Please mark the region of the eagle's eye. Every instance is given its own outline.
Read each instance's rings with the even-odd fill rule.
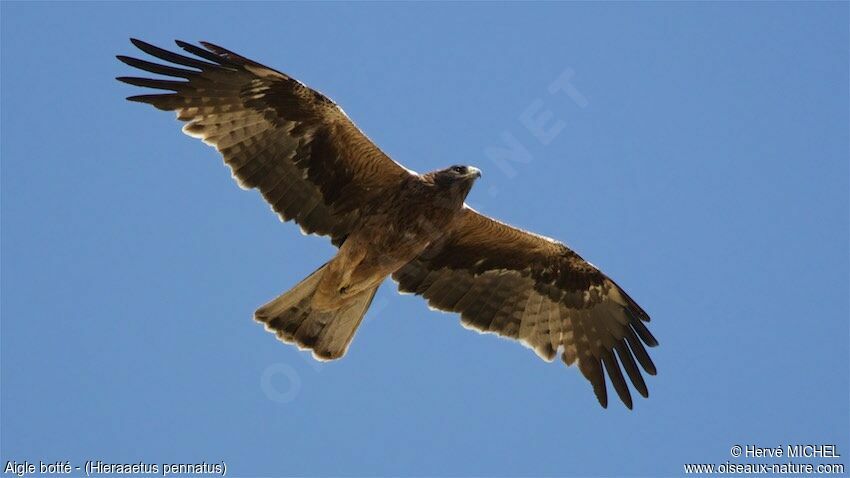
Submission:
[[[452,171],[457,173],[462,174],[466,172],[466,167],[462,166],[453,166],[451,169]]]

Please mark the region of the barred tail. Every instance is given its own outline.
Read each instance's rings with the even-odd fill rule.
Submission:
[[[334,360],[344,356],[355,333],[371,303],[378,287],[366,290],[353,297],[337,310],[322,311],[312,310],[311,301],[327,265],[325,264],[290,290],[259,308],[254,315],[255,320],[264,323],[267,330],[276,334],[279,339],[286,343],[295,343],[299,348],[312,350],[315,358],[319,360]]]

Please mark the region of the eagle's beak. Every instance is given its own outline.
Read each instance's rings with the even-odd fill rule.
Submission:
[[[482,176],[482,171],[475,167],[470,167],[472,166],[468,167],[468,171],[467,175],[472,177],[479,178]]]

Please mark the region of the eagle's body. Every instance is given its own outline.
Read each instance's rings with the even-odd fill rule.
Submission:
[[[411,175],[393,197],[386,201],[374,203],[365,208],[359,224],[348,236],[336,255],[326,266],[312,301],[313,307],[320,310],[330,310],[341,307],[355,295],[374,289],[388,276],[397,271],[421,254],[433,241],[444,234],[462,210],[465,198],[473,181],[481,174],[475,168],[459,174],[459,180],[441,187],[428,176]]]
[[[456,166],[421,175],[400,166],[372,143],[333,101],[280,72],[206,42],[204,48],[178,41],[178,46],[195,56],[183,56],[134,39],[137,48],[171,65],[118,56],[126,64],[170,79],[120,77],[123,82],[172,92],[128,97],[175,113],[186,123],[183,131],[217,148],[242,188],[256,188],[282,220],[298,222],[304,232],[327,236],[339,249],[335,256],[296,286],[257,310],[254,317],[283,340],[312,350],[317,359],[337,359],[344,355],[381,282],[389,275],[398,282],[400,291],[422,295],[434,309],[460,313],[463,326],[521,341],[548,362],[559,356],[566,365],[577,364],[603,406],[607,406],[605,371],[622,401],[631,408],[632,400],[622,369],[642,396],[649,395],[638,365],[653,376],[656,370],[643,345],[658,345],[644,324],[650,317],[613,281],[560,242],[500,223],[469,208],[463,202],[481,171],[471,167]]]

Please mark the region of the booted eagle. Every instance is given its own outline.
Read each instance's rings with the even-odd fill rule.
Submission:
[[[197,46],[177,40],[177,45],[192,56],[174,53],[133,38],[133,45],[166,64],[122,56],[116,57],[128,65],[166,78],[118,77],[121,82],[168,92],[133,96],[126,99],[174,112],[185,124],[183,131],[218,149],[241,188],[257,189],[283,221],[293,220],[307,233],[327,236],[339,250],[334,257],[293,288],[259,308],[253,316],[281,340],[311,350],[318,360],[333,360],[343,357],[380,284],[391,275],[401,291],[423,296],[431,307],[459,314],[463,326],[519,341],[548,362],[558,357],[567,365],[575,365],[590,382],[600,404],[607,408],[606,373],[620,399],[631,409],[633,403],[622,369],[640,395],[649,396],[639,367],[652,376],[657,371],[644,346],[658,345],[645,325],[650,319],[646,312],[615,282],[560,242],[507,225],[471,209],[463,201],[482,172],[472,166],[454,166],[420,175],[396,163],[367,138],[333,101],[289,76],[210,43]]]

